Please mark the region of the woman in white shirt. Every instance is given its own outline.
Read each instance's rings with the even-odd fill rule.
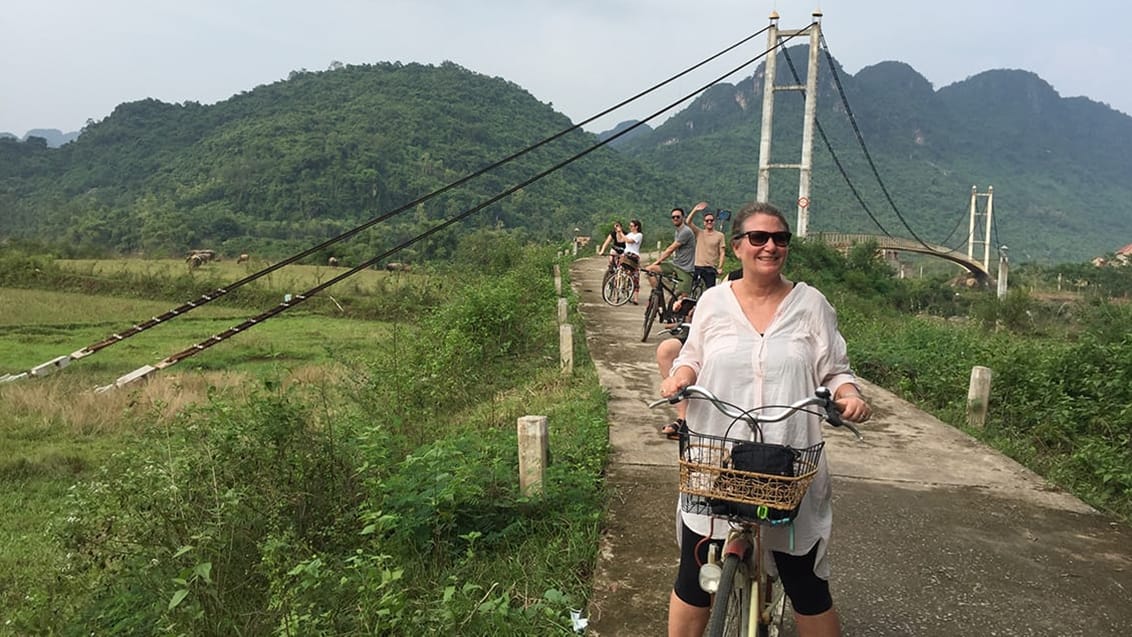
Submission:
[[[673,364],[671,375],[662,381],[661,394],[669,398],[693,383],[705,386],[723,400],[744,407],[790,403],[813,394],[819,385],[830,388],[844,419],[860,422],[868,419],[871,412],[854,380],[834,309],[820,292],[804,283],[790,281],[781,275],[791,240],[788,223],[778,210],[765,202],[746,205],[733,220],[731,244],[743,267],[743,277],[706,290],[700,297],[687,341]],[[773,555],[773,562],[794,608],[798,636],[840,635],[840,622],[829,591],[827,551],[832,518],[830,473],[823,453],[815,478],[802,502],[792,530],[787,526],[763,527],[763,550]],[[700,539],[708,535],[724,539],[728,524],[711,524],[711,518],[682,511],[681,563],[669,606],[669,635],[701,635],[708,620],[710,597],[698,587],[695,552]],[[821,418],[801,411],[786,420],[763,427],[764,441],[804,449],[822,440]],[[725,435],[732,421],[705,401],[690,401],[686,412],[690,429],[704,434]]]
[[[640,253],[643,240],[643,234],[641,228],[641,223],[637,218],[629,221],[629,233],[622,232],[618,226],[617,233],[617,240],[625,243],[625,249],[621,264],[631,266],[634,286],[633,295],[631,301],[634,305],[639,303],[639,273]]]

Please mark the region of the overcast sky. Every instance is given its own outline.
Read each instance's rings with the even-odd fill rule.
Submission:
[[[1132,58],[1132,39],[1118,33],[1132,5],[1118,0],[1081,0],[1055,3],[1047,0],[823,0],[307,0],[3,0],[0,11],[0,130],[21,136],[33,128],[80,129],[88,119],[101,120],[120,103],[152,97],[165,102],[195,101],[211,104],[258,85],[281,80],[295,69],[324,70],[334,61],[351,64],[391,61],[437,63],[449,60],[478,73],[509,79],[578,123],[765,27],[771,10],[777,10],[783,30],[806,26],[814,9],[823,10],[822,28],[831,52],[850,74],[887,59],[907,62],[938,88],[992,68],[1016,68],[1034,71],[1065,97],[1082,95],[1132,114],[1132,87],[1124,67]],[[762,35],[736,56],[644,103],[634,105],[586,126],[596,132],[628,119],[642,119],[765,48]],[[750,67],[728,81],[735,82],[752,74]],[[655,126],[674,111],[651,121]]]

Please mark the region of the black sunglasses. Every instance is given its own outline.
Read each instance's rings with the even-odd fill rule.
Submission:
[[[773,240],[774,244],[779,247],[785,247],[789,245],[792,237],[792,233],[788,231],[769,232],[758,230],[754,230],[734,235],[733,240],[739,240],[746,237],[750,245],[756,247],[765,245],[769,240]]]
[[[674,219],[682,219],[682,216],[680,215],[672,215],[671,218]]]

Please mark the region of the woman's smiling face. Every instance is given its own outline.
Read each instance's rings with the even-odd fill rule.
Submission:
[[[783,233],[787,229],[776,216],[756,213],[745,220],[742,227],[743,234],[733,241],[733,248],[745,271],[753,274],[776,275],[781,273],[789,250],[789,246],[781,246],[768,236],[762,245],[753,245],[747,234],[754,231],[769,233]]]

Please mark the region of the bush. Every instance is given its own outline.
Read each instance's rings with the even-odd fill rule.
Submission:
[[[169,430],[149,430],[133,449],[115,457],[95,479],[77,486],[58,532],[71,556],[66,603],[27,612],[75,628],[68,634],[224,634],[336,635],[351,634],[570,634],[568,609],[583,605],[598,541],[606,441],[604,396],[588,376],[581,391],[559,373],[553,331],[555,323],[548,251],[525,251],[507,272],[493,276],[463,276],[451,303],[401,331],[404,340],[378,346],[368,368],[354,364],[361,381],[344,397],[333,387],[264,391],[239,404],[214,396],[209,405],[186,414]],[[530,499],[518,493],[515,419],[533,399],[539,412],[550,416],[555,446],[542,497]],[[522,396],[522,405],[499,402],[498,395]]]
[[[98,479],[76,487],[64,535],[78,572],[95,572],[97,585],[77,625],[116,634],[145,633],[155,625],[199,635],[271,632],[273,617],[263,614],[272,573],[264,569],[262,549],[271,538],[287,538],[291,556],[344,549],[362,495],[349,433],[322,425],[296,394],[261,395],[240,406],[218,401],[201,411],[188,415],[168,432],[150,431],[146,443],[115,457]]]

